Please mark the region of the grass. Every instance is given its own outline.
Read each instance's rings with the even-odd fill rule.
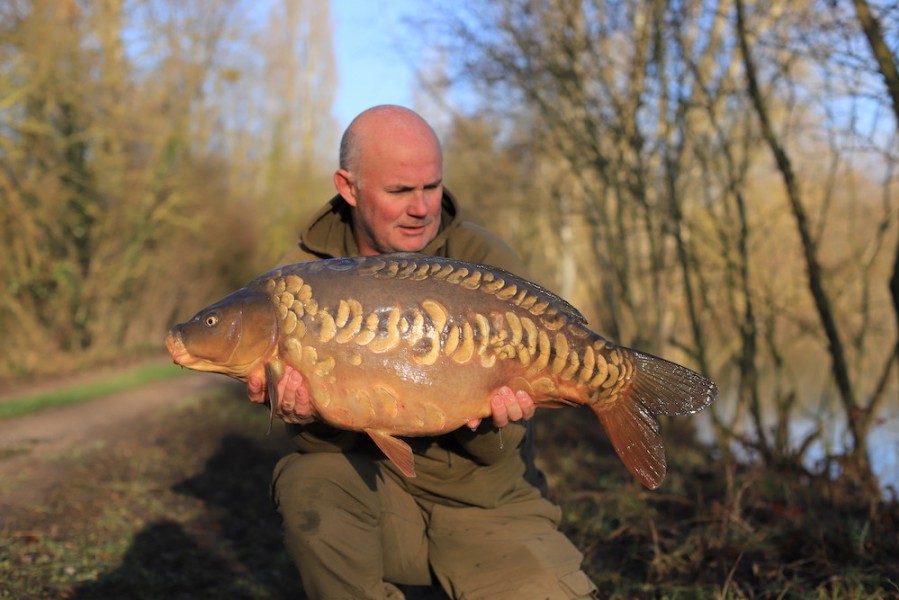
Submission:
[[[175,369],[169,362],[162,364],[151,364],[133,368],[119,375],[88,383],[63,388],[55,391],[23,394],[0,403],[0,419],[17,417],[54,407],[81,402],[104,395],[120,392],[154,382],[172,378],[188,373],[185,369]]]
[[[63,598],[85,600],[105,598],[303,598],[299,581],[281,546],[279,522],[267,496],[271,467],[290,447],[280,431],[266,435],[268,413],[246,402],[244,388],[227,384],[197,396],[102,445],[74,455],[63,466],[67,475],[38,503],[0,514],[0,599]],[[561,410],[538,417],[538,447],[553,497],[564,507],[564,530],[585,554],[585,569],[599,586],[602,598],[713,599],[749,598],[882,599],[899,597],[899,509],[893,501],[870,502],[844,483],[796,477],[752,466],[713,463],[704,449],[683,443],[669,443],[669,475],[660,490],[648,491],[634,483],[614,456],[595,422],[577,410]]]

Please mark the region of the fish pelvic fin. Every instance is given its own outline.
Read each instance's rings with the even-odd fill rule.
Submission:
[[[656,415],[677,416],[692,414],[708,406],[717,396],[717,387],[709,379],[689,369],[654,356],[628,349],[635,366],[631,381],[614,397],[594,400],[591,406],[603,425],[619,457],[631,473],[646,487],[654,489],[661,485],[667,470],[664,445]]]
[[[378,447],[396,466],[406,477],[412,478],[416,477],[413,453],[411,447],[404,441],[388,433],[382,431],[370,429],[364,430],[372,439]]]

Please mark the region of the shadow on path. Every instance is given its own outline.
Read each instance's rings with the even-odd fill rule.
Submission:
[[[130,598],[303,598],[299,578],[282,547],[280,521],[269,500],[268,491],[272,467],[281,455],[275,440],[263,444],[242,435],[227,434],[201,473],[172,486],[174,491],[201,499],[208,506],[200,522],[193,521],[185,525],[170,521],[156,522],[145,527],[135,538],[120,566],[116,570],[78,588],[72,597],[77,599]]]

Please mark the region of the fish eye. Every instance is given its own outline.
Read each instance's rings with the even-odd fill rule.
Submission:
[[[219,315],[216,313],[208,313],[203,320],[205,326],[209,327],[213,327],[218,323],[219,319]]]

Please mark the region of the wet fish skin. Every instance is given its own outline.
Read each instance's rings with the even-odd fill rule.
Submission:
[[[274,385],[288,364],[302,373],[310,392],[315,416],[339,428],[366,432],[405,475],[414,476],[412,449],[398,436],[440,435],[456,429],[473,419],[490,417],[490,396],[503,385],[530,393],[538,407],[589,405],[602,423],[623,463],[648,488],[660,486],[666,469],[663,445],[655,415],[689,415],[709,405],[718,394],[715,385],[702,375],[669,361],[612,343],[589,329],[583,316],[566,301],[534,283],[494,267],[415,253],[314,261],[285,266],[266,273],[171,330],[165,341],[175,363],[192,369],[222,373],[243,381],[254,375],[266,379],[275,406]]]

